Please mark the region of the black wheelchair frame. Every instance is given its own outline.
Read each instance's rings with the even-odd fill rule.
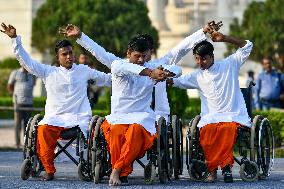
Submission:
[[[81,180],[87,181],[91,180],[90,173],[90,167],[88,163],[88,158],[86,161],[84,158],[84,149],[87,149],[86,139],[78,126],[77,126],[61,132],[60,138],[66,140],[70,140],[63,146],[57,142],[57,147],[59,147],[59,151],[55,155],[55,159],[59,154],[63,153],[73,161],[78,167],[78,175]],[[38,124],[42,117],[39,113],[33,117],[30,118],[25,131],[24,143],[23,152],[23,158],[24,160],[21,167],[21,179],[26,180],[30,177],[38,177],[43,170],[44,172],[44,168],[41,162],[38,157],[36,148],[37,142],[37,132]],[[79,156],[79,162],[65,149],[71,145],[76,140],[76,156]]]
[[[156,175],[158,175],[159,180],[161,183],[165,183],[169,181],[174,173],[175,179],[178,179],[179,175],[181,175],[183,170],[183,145],[182,128],[180,120],[175,116],[171,116],[171,122],[167,125],[164,118],[160,118],[157,126],[158,138],[156,138],[153,145],[151,149],[148,150],[146,155],[147,157],[148,163],[145,165],[140,159],[136,159],[136,162],[140,164],[144,169],[144,180],[146,184],[151,184],[154,182]],[[104,137],[104,135],[100,128],[104,120],[102,117],[95,119],[95,115],[93,118],[97,122],[92,124],[92,128],[90,128],[90,137],[89,137],[92,142],[89,147],[90,152],[89,153],[92,158],[92,175],[95,183],[100,183],[104,176],[109,176],[111,172],[111,164],[110,155],[107,148],[107,143]],[[157,168],[158,174],[155,173]]]

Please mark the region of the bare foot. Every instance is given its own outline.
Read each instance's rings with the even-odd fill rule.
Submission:
[[[50,181],[54,179],[54,173],[45,173],[43,177],[42,178],[43,181]]]
[[[216,182],[217,178],[217,170],[213,170],[215,171],[210,172],[210,176],[209,174],[208,178],[204,181],[207,182],[211,183]]]
[[[113,169],[113,170],[110,176],[109,182],[109,186],[114,186],[121,185],[121,181],[120,181],[119,177],[121,170],[119,169]]]

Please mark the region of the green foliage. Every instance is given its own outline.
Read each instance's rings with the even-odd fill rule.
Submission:
[[[185,111],[185,115],[184,118],[185,118],[187,123],[197,115],[199,115],[201,111],[201,105],[200,98],[190,98],[189,101],[189,107],[188,105]]]
[[[0,69],[0,73],[1,77],[0,82],[0,96],[10,96],[7,90],[7,85],[10,74],[12,71],[12,69],[8,69],[4,68],[6,69]]]
[[[20,65],[16,58],[5,58],[7,59],[3,59],[0,63],[0,69],[15,69],[20,68]]]
[[[100,44],[108,51],[111,52],[120,57],[125,57],[128,42],[130,38],[138,33],[147,33],[153,36],[155,42],[158,42],[158,34],[155,28],[151,26],[151,22],[147,15],[148,10],[143,2],[136,0],[87,0],[74,1],[54,0],[47,0],[38,11],[33,23],[32,30],[32,45],[42,52],[49,50],[52,54],[54,51],[54,45],[57,40],[64,38],[64,37],[58,34],[59,27],[64,27],[70,23],[77,25],[83,32]],[[75,52],[78,53],[81,49],[75,44]]]
[[[189,99],[187,93],[188,92],[184,89],[174,88],[169,88],[168,91],[168,97],[170,105],[171,113],[173,115],[175,114],[181,117],[184,117],[186,108],[189,104]]]
[[[248,7],[245,11],[243,17],[243,22],[239,23],[236,19],[230,26],[230,35],[237,36],[242,38],[251,40],[254,44],[253,51],[249,57],[256,61],[260,61],[264,55],[270,55],[274,57],[279,57],[284,57],[284,23],[284,8],[282,0],[267,0],[264,2],[259,2],[253,1]],[[229,54],[236,49],[231,46],[228,46],[228,54]],[[279,66],[284,72],[284,65],[278,65]],[[278,63],[282,61],[279,59],[281,58],[277,59]],[[284,64],[284,62],[281,63]]]

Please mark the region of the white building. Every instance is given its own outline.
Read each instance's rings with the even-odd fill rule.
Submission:
[[[200,28],[206,23],[212,20],[218,21],[222,20],[224,25],[221,29],[222,32],[226,34],[229,30],[229,25],[235,17],[242,21],[242,16],[245,9],[252,0],[140,0],[145,2],[149,10],[149,16],[153,24],[159,32],[160,43],[160,47],[158,50],[158,56],[165,54],[167,50],[168,50],[174,46],[180,41],[191,33]],[[33,18],[37,10],[46,0],[0,0],[0,14],[1,22],[13,24],[17,29],[17,33],[22,36],[24,46],[28,52],[37,60],[47,63],[49,61],[44,61],[41,55],[37,53],[31,46],[32,17]],[[0,35],[0,60],[7,57],[13,56],[11,49],[11,41],[4,35]],[[194,67],[194,63],[192,53],[189,53],[180,63],[184,68],[184,73],[191,71]],[[223,55],[226,50],[224,43],[215,43],[215,58],[218,59],[223,58]],[[249,69],[259,72],[260,68],[259,65],[251,64],[246,64],[242,73],[244,73]],[[36,89],[35,94],[41,93],[41,89]],[[244,77],[241,77],[241,83],[244,83]]]

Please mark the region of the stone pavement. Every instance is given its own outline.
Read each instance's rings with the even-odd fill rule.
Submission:
[[[15,137],[14,128],[14,120],[0,120],[0,139],[1,137],[0,144],[0,148],[10,148],[8,149],[14,148],[16,149]],[[23,137],[22,140],[23,142]]]

